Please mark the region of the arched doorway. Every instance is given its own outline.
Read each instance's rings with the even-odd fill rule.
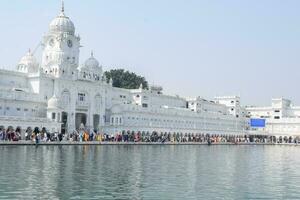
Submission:
[[[94,115],[93,116],[93,126],[94,130],[97,130],[98,132],[99,128],[100,120],[100,115],[96,114]]]
[[[85,113],[76,113],[75,119],[75,123],[76,129],[80,129],[79,128],[82,123],[85,127],[86,126],[87,116]]]
[[[67,112],[62,112],[62,121],[61,130],[62,134],[65,134],[67,132],[67,128],[68,114]]]

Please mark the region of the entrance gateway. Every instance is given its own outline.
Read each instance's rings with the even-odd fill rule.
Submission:
[[[63,134],[68,132],[67,128],[68,114],[67,112],[62,112],[62,120],[61,131]]]
[[[93,126],[94,130],[98,131],[99,129],[99,128],[100,122],[99,124],[100,120],[100,115],[96,114],[94,114],[93,117]]]
[[[87,118],[87,114],[83,113],[76,113],[75,120],[75,125],[77,130],[79,129],[81,124],[84,124],[82,125],[86,126]]]

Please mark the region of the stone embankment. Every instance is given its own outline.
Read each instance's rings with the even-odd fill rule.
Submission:
[[[29,141],[20,141],[14,142],[4,141],[0,141],[0,146],[4,146],[25,145],[47,145],[51,146],[68,145],[208,145],[208,144],[208,143],[190,142],[163,142],[165,143],[159,142],[100,142],[96,141],[80,142],[72,142],[68,141],[56,142],[41,142],[37,144],[35,142]],[[220,142],[218,143],[213,143],[209,144],[210,145],[277,145],[300,146],[300,143],[264,143],[250,142],[246,143],[244,142],[238,143],[234,143],[226,142],[224,143]]]

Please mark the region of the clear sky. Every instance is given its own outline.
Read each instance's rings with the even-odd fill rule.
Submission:
[[[92,50],[99,61],[104,66],[104,70],[117,67],[121,67],[145,76],[149,82],[164,86],[165,93],[176,94],[184,96],[201,96],[210,99],[217,95],[240,95],[244,104],[269,105],[272,97],[284,97],[292,99],[296,104],[300,104],[299,82],[300,76],[300,0],[294,0],[126,0],[65,0],[65,7],[66,13],[75,24],[77,33],[82,37],[81,63],[87,58]],[[47,32],[50,21],[60,12],[60,0],[1,0],[0,5],[0,53],[1,57],[0,66],[13,68],[22,56],[27,52],[28,48],[34,49],[41,40],[43,34]]]

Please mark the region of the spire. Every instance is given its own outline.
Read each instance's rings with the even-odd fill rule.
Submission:
[[[64,0],[62,0],[61,11],[63,14],[65,10],[64,7]]]
[[[33,55],[32,50],[31,52],[31,48],[29,48],[27,54],[28,55]]]
[[[92,59],[94,57],[94,53],[92,49],[91,54]]]

